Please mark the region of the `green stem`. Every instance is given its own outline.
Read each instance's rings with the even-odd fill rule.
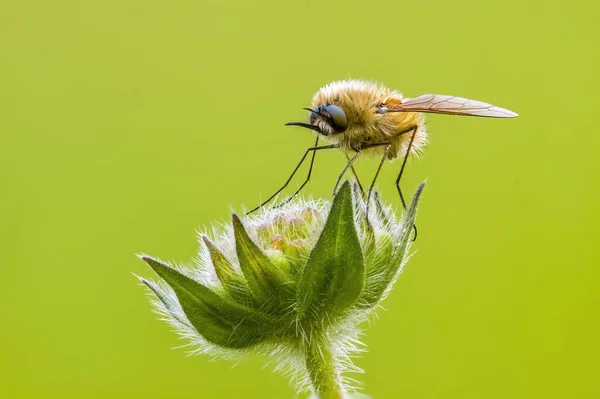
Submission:
[[[328,345],[320,340],[316,340],[307,346],[305,350],[306,366],[314,388],[320,399],[343,399],[343,391],[340,382],[340,378],[331,349]]]

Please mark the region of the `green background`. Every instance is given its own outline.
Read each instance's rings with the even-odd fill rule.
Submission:
[[[284,378],[263,368],[261,359],[246,360],[236,367],[204,357],[187,357],[174,333],[152,314],[144,291],[132,274],[153,275],[133,254],[143,252],[184,263],[195,256],[198,246],[195,230],[228,219],[230,207],[253,206],[281,185],[313,137],[307,130],[283,127],[284,122],[302,119],[314,91],[330,81],[352,77],[378,80],[410,97],[429,92],[465,96],[513,109],[522,116],[511,121],[434,115],[428,118],[432,142],[421,159],[409,165],[403,186],[408,194],[425,178],[429,180],[419,212],[417,251],[365,339],[370,351],[357,361],[367,374],[355,376],[373,398],[600,398],[600,250],[598,91],[600,5],[592,1],[408,2],[311,1],[229,2],[207,1],[108,0],[104,1],[4,1],[0,15],[0,245],[1,257],[0,398],[291,398],[295,393]],[[334,180],[345,163],[342,153],[319,153],[314,178],[305,192],[329,198]],[[392,182],[400,163],[385,166],[378,185],[387,201],[398,203]],[[371,176],[378,161],[364,158],[358,165],[359,173]]]

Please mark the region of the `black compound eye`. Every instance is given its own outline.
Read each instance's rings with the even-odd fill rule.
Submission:
[[[336,133],[342,133],[347,129],[348,125],[348,120],[346,115],[344,111],[340,108],[334,105],[329,104],[323,107],[323,109],[330,117],[330,122],[332,127]]]

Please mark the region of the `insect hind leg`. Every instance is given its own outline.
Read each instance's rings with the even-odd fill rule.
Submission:
[[[418,126],[415,126],[411,129],[412,133],[407,150],[403,159],[402,165],[397,178],[395,182],[395,185],[399,194],[403,208],[406,211],[406,204],[400,185],[400,181],[404,171],[414,140],[418,130]],[[412,240],[413,242],[416,240],[418,233],[416,224],[413,224],[414,235]]]

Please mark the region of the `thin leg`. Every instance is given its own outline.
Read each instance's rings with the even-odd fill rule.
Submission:
[[[258,206],[251,210],[245,213],[247,215],[254,212],[262,207],[268,203],[280,193],[284,189],[285,189],[295,174],[303,163],[307,156],[311,151],[315,152],[319,150],[338,148],[338,144],[332,144],[330,145],[320,146],[316,146],[308,148],[295,168],[292,173],[281,188],[279,189],[265,201]]]
[[[334,187],[333,193],[334,197],[337,193],[337,189],[342,178],[347,171],[352,165],[356,159],[360,154],[360,150],[356,150],[355,149],[356,153],[349,161],[338,177],[337,181]]]
[[[364,190],[362,185],[357,174],[353,165],[351,165],[351,169],[356,180],[358,184],[360,190],[363,196],[364,196]],[[348,162],[350,162],[350,158],[347,153],[346,155],[345,153]]]
[[[370,202],[371,195],[376,181],[384,162],[388,155],[388,154],[391,144],[388,144],[385,150],[375,175],[369,188],[367,197],[366,208],[366,218],[368,219],[369,206]]]
[[[299,193],[309,181],[310,179],[313,167],[316,154],[316,151],[313,151],[309,168],[307,175],[305,180],[297,190],[288,198],[283,202],[273,208],[278,208],[286,204],[292,200],[295,196],[299,194]],[[319,136],[317,136],[315,142],[314,147],[318,147]]]
[[[403,174],[404,169],[406,165],[411,148],[417,132],[418,126],[415,126],[412,130],[412,135],[405,155],[401,167],[399,174],[395,182],[396,187],[400,197],[404,210],[406,210],[406,203],[401,190],[400,185],[400,180]],[[417,228],[415,224],[413,224],[414,234],[413,241],[415,241],[417,237]]]

